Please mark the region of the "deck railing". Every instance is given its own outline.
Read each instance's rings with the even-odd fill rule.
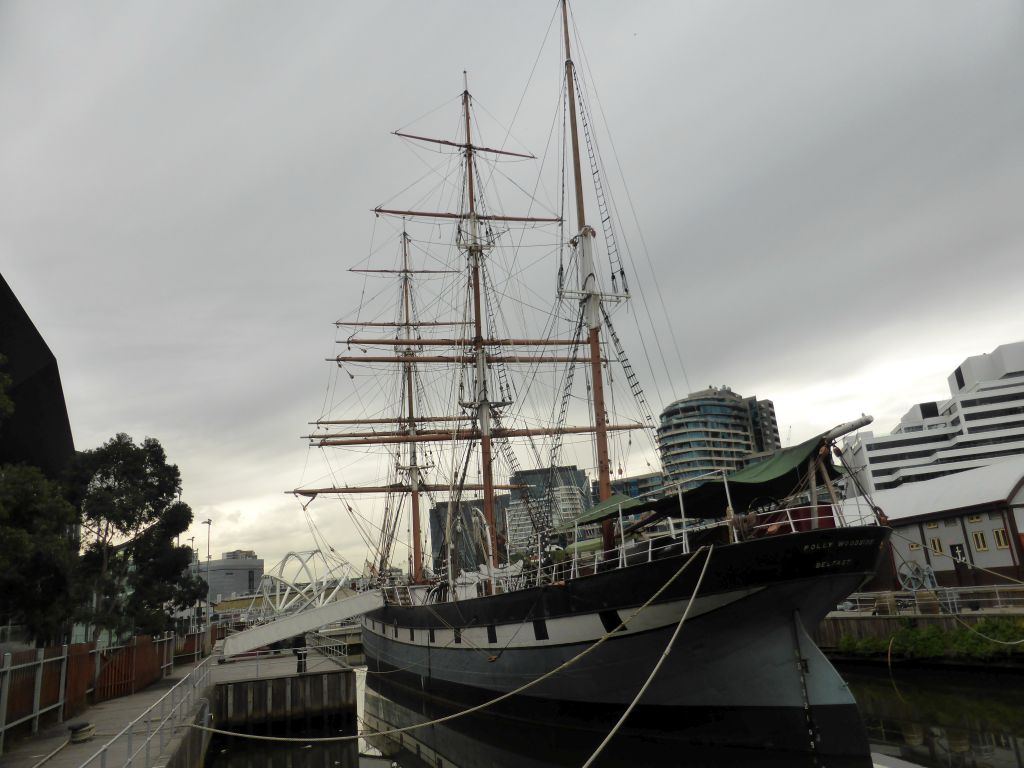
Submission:
[[[690,553],[696,544],[707,543],[697,536],[716,529],[724,529],[724,533],[716,534],[726,543],[801,532],[822,528],[844,528],[875,522],[873,512],[844,517],[839,504],[808,499],[787,507],[770,506],[738,516],[727,511],[721,519],[707,520],[682,516],[665,518],[657,528],[650,528],[631,536],[629,526],[621,513],[615,523],[617,531],[626,530],[626,538],[616,535],[617,543],[611,550],[593,549],[584,553],[570,544],[568,558],[544,552],[544,537],[539,535],[532,559],[518,573],[502,567],[489,574],[484,566],[477,573],[464,574],[454,585],[461,596],[482,595],[517,590],[548,583],[553,583],[602,570],[630,567],[666,557]],[[382,587],[387,604],[398,606],[433,600],[435,592],[420,592],[416,597],[407,585],[393,584]]]
[[[836,607],[838,611],[849,614],[872,615],[925,615],[939,613],[960,613],[976,611],[998,612],[1003,610],[1018,613],[1024,609],[1024,587],[1011,585],[990,585],[969,587],[936,587],[913,591],[875,592],[854,593]]]

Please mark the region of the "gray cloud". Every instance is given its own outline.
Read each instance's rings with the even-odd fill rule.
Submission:
[[[458,95],[465,68],[485,122],[510,123],[555,5],[486,3],[389,4],[232,2],[91,2],[6,2],[0,13],[0,267],[59,358],[78,448],[95,446],[118,430],[159,437],[183,472],[187,497],[200,518],[214,517],[214,550],[253,546],[270,560],[312,545],[299,507],[284,491],[324,471],[297,438],[321,407],[333,337],[330,323],[358,302],[360,286],[343,270],[366,255],[376,223],[368,211],[425,171],[400,142],[386,135]],[[1018,2],[869,4],[805,2],[708,3],[586,4],[575,10],[615,146],[603,146],[605,165],[621,161],[690,380],[656,371],[662,399],[713,383],[776,400],[780,421],[795,439],[864,411],[874,411],[884,431],[914,401],[944,395],[946,373],[963,358],[1024,337],[1018,304],[1024,231],[1018,205],[1024,191],[1024,26]],[[547,51],[513,127],[514,142],[543,151],[557,89],[558,53]],[[362,562],[343,512],[320,500],[309,509],[336,547]],[[647,271],[640,237],[624,230],[641,278]],[[450,109],[424,119],[443,134],[456,130]],[[620,314],[620,333],[635,345],[646,332]],[[629,208],[623,189],[610,178],[622,214]]]

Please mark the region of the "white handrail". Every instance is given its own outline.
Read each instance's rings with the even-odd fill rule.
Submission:
[[[207,686],[212,656],[206,658],[165,694],[106,743],[79,767],[84,768],[98,760],[103,768],[112,768],[116,766],[131,766],[144,751],[146,757],[141,765],[150,766],[153,758],[160,755],[168,742],[167,729],[180,727],[183,720],[194,713]],[[144,722],[146,729],[146,736],[139,748],[133,748],[133,735],[135,726]],[[110,763],[111,754],[119,740],[124,742],[124,757],[121,763]],[[152,714],[159,708],[160,712],[156,729],[151,731]],[[151,752],[151,744],[157,736],[160,751],[154,756]]]

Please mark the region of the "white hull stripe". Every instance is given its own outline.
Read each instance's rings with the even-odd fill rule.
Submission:
[[[484,625],[461,628],[457,635],[455,628],[434,629],[432,639],[430,630],[422,628],[413,629],[397,624],[387,625],[374,619],[363,617],[363,630],[385,638],[388,642],[421,647],[479,648],[512,649],[593,643],[609,631],[601,617],[601,611],[546,619],[543,623],[548,637],[539,637],[532,621],[527,619],[520,623],[498,624],[491,627]],[[632,619],[619,635],[636,634],[676,625],[690,600],[679,600],[649,606]],[[761,591],[763,586],[697,598],[689,615],[689,620],[723,607]],[[605,614],[612,613],[618,617],[617,623],[628,618],[636,608],[609,610]]]

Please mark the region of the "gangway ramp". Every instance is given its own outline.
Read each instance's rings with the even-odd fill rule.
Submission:
[[[370,590],[353,595],[313,608],[306,609],[226,637],[224,641],[223,652],[224,657],[236,656],[309,631],[315,630],[330,624],[352,618],[384,605],[383,595],[380,590]]]

